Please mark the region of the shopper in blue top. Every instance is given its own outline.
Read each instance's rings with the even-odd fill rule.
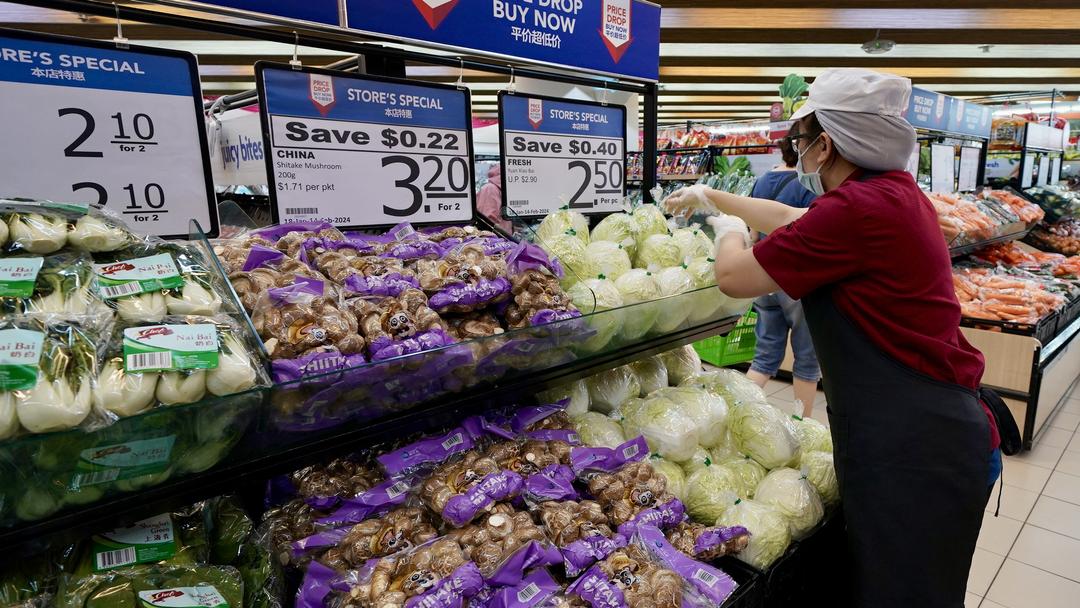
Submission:
[[[800,302],[791,298],[781,291],[756,298],[754,305],[758,317],[755,329],[757,341],[756,353],[747,376],[762,387],[777,373],[785,355],[789,332],[794,359],[793,371],[794,402],[804,418],[811,415],[821,373]],[[814,194],[802,186],[796,178],[795,165],[799,159],[788,139],[784,138],[779,143],[783,164],[764,174],[755,183],[750,197],[777,201],[796,208],[807,208],[815,198]]]

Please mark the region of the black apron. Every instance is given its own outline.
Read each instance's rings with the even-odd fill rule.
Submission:
[[[822,288],[801,300],[822,371],[835,454],[835,462],[852,561],[853,602],[860,608],[963,608],[968,575],[987,500],[990,447],[990,424],[972,389],[941,382],[909,368],[884,353],[835,306],[830,288]]]

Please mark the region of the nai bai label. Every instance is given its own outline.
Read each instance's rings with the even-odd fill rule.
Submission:
[[[219,360],[219,345],[217,329],[213,324],[200,324],[198,325],[158,325],[128,328],[124,330],[123,352],[125,370],[130,372],[170,371],[217,368]]]
[[[170,466],[172,451],[176,439],[175,435],[167,435],[162,437],[132,441],[86,449],[81,452],[68,486],[73,491],[79,491],[94,485],[134,479],[149,479],[167,472]]]
[[[138,594],[141,603],[144,608],[229,608],[229,604],[217,589],[210,585],[201,585],[196,587],[180,587],[168,589],[141,591]]]
[[[36,385],[38,376],[38,368],[44,337],[42,332],[20,329],[6,329],[0,331],[0,391],[19,390],[31,389]]]
[[[103,299],[113,299],[166,289],[179,289],[183,287],[184,281],[171,255],[166,253],[113,263],[93,265],[99,293]]]
[[[0,297],[9,297],[26,298],[32,296],[34,291],[36,278],[43,264],[43,257],[33,257],[31,258],[16,258],[0,259]]]
[[[93,536],[91,540],[94,568],[97,572],[133,564],[153,563],[172,558],[176,554],[177,548],[173,523],[170,515],[164,514],[136,522],[131,527],[119,528],[107,533]]]

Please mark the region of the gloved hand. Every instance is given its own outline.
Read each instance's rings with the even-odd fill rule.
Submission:
[[[719,259],[718,251],[720,242],[728,235],[732,233],[737,233],[742,235],[744,242],[744,247],[749,248],[752,244],[751,234],[745,222],[740,218],[736,216],[720,214],[708,217],[706,221],[709,225],[713,227],[715,235],[714,244],[714,258]]]
[[[706,195],[707,187],[703,184],[696,184],[691,186],[678,189],[666,198],[663,203],[667,212],[674,215],[688,216],[695,212],[718,213],[719,211]]]

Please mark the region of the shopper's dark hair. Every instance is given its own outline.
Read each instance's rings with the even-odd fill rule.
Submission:
[[[790,139],[786,137],[779,139],[778,146],[785,166],[794,168],[798,161],[798,155],[795,151]]]

